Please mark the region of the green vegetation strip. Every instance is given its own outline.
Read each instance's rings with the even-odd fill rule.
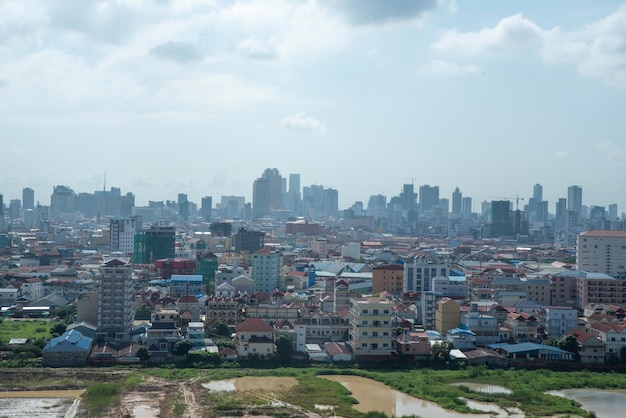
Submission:
[[[82,397],[81,408],[88,412],[88,416],[96,416],[108,413],[113,405],[119,405],[121,397],[124,391],[138,384],[142,381],[141,377],[137,375],[133,375],[122,381],[101,383],[100,382],[92,383],[86,390]]]

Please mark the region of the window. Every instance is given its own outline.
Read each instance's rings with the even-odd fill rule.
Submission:
[[[379,314],[379,310],[378,309],[374,309],[373,312],[374,315],[378,315]]]

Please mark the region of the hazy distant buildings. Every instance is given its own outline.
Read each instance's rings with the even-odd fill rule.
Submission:
[[[301,190],[300,181],[300,174],[296,173],[290,173],[289,176],[289,187],[287,195],[287,208],[295,215],[299,215],[300,213]]]
[[[567,209],[568,212],[575,212],[577,215],[577,221],[575,225],[579,225],[581,223],[583,214],[582,195],[582,187],[574,185],[569,187],[568,186]]]
[[[211,220],[212,212],[212,197],[210,196],[204,196],[206,197],[202,197],[201,204],[201,216],[204,221],[208,222]]]
[[[503,200],[499,201],[491,201],[491,237],[497,238],[510,235],[510,222],[511,202],[507,200]]]
[[[241,219],[245,218],[244,213],[246,205],[245,201],[245,197],[241,196],[222,196],[220,202],[220,216],[224,219]]]
[[[51,216],[57,217],[62,215],[62,214],[74,212],[76,207],[76,195],[74,191],[70,188],[63,185],[53,186],[53,192],[51,196],[51,202],[50,211]]]
[[[450,212],[454,215],[460,216],[461,215],[462,207],[462,194],[458,187],[456,187],[452,194],[452,212]]]
[[[262,176],[254,181],[253,186],[253,199],[252,206],[254,219],[269,216],[273,211],[282,210],[282,196],[283,184],[282,177],[277,169],[268,169],[263,172]]]
[[[22,203],[23,209],[34,209],[34,190],[31,188],[27,187],[23,189],[22,194]]]
[[[376,218],[382,218],[386,217],[387,197],[383,195],[379,194],[370,196],[368,202],[367,211],[367,215]]]
[[[256,231],[248,230],[245,228],[239,228],[237,232],[232,236],[232,247],[234,247],[234,250],[239,253],[244,252],[252,253],[261,249],[265,246],[265,233],[261,231]]]
[[[337,215],[338,211],[338,192],[336,189],[326,188],[320,185],[314,185],[303,188],[303,199],[304,215],[310,219],[318,219]]]
[[[433,208],[440,205],[439,190],[439,186],[422,185],[419,189],[419,203],[420,209],[422,214],[429,211],[433,211]]]

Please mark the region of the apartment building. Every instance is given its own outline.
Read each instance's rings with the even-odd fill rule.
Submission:
[[[393,322],[395,305],[389,300],[375,296],[369,296],[362,298],[351,298],[350,303],[350,326],[348,344],[357,360],[367,360],[384,359],[389,357],[395,352],[396,348],[395,324]]]
[[[132,281],[132,265],[129,258],[116,257],[105,260],[99,269],[98,286],[98,336],[109,341],[129,341],[134,314],[132,304],[134,293]]]
[[[624,277],[626,270],[626,231],[606,230],[592,230],[578,234],[577,243],[577,265],[579,270],[597,273],[603,273],[613,277]]]
[[[403,292],[404,268],[401,264],[387,264],[374,267],[372,273],[372,293],[377,294],[386,291],[394,295],[399,295]]]

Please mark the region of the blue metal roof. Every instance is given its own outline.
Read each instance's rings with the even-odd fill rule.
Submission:
[[[74,329],[71,330],[67,331],[60,336],[52,339],[45,348],[47,349],[52,348],[64,343],[68,343],[81,349],[85,350],[89,350],[94,339],[87,337],[78,331]]]
[[[202,275],[172,275],[170,279],[167,281],[170,283],[188,283],[186,282],[194,283],[198,282],[201,283],[203,278]]]

